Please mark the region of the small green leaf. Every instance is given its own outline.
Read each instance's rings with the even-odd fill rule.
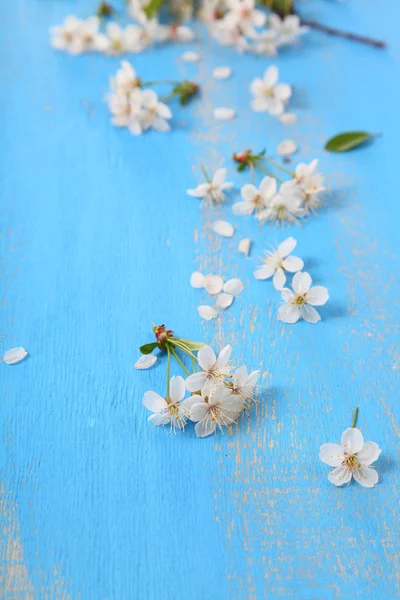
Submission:
[[[351,132],[344,132],[332,137],[327,141],[325,145],[325,149],[332,152],[344,152],[352,149],[357,147],[365,142],[374,138],[377,135],[362,131],[353,131]]]
[[[156,342],[151,342],[153,343],[148,343],[141,346],[139,349],[141,353],[146,355],[151,354],[154,349],[158,347],[158,343]]]
[[[164,0],[150,0],[150,2],[145,6],[144,11],[147,17],[150,18],[157,12],[159,11],[162,6],[164,2]]]
[[[178,342],[182,342],[184,346],[186,346],[189,350],[193,351],[197,351],[204,347],[207,344],[205,344],[201,342],[196,342],[191,340],[179,338],[175,338]]]

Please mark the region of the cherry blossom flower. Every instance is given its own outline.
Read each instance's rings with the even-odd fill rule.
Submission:
[[[228,388],[231,394],[241,397],[245,407],[248,407],[254,399],[254,388],[257,382],[259,375],[259,370],[253,371],[249,374],[246,366],[243,365],[234,372],[232,373],[230,381],[225,384]]]
[[[266,251],[262,266],[258,267],[254,273],[254,277],[259,280],[269,279],[273,275],[273,284],[276,290],[281,290],[286,282],[286,271],[293,273],[299,271],[303,268],[304,264],[303,260],[296,256],[290,256],[291,253],[297,245],[297,241],[292,237],[290,237],[281,242],[275,251]]]
[[[110,86],[113,91],[118,92],[122,92],[127,93],[132,91],[140,87],[140,80],[137,75],[136,71],[131,64],[127,61],[121,61],[121,65],[114,77],[110,77]]]
[[[159,426],[170,425],[170,430],[176,433],[176,428],[183,431],[190,414],[190,409],[193,402],[189,399],[182,401],[185,395],[185,384],[184,379],[180,376],[171,377],[169,389],[169,396],[164,398],[154,391],[146,391],[143,398],[143,403],[153,414],[148,419],[155,426]]]
[[[230,371],[229,361],[232,350],[232,346],[228,345],[221,350],[217,360],[217,358],[213,350],[210,346],[205,346],[199,350],[197,357],[201,371],[193,374],[188,377],[186,381],[186,386],[189,391],[194,392],[219,384],[222,380]]]
[[[107,37],[99,32],[100,20],[96,15],[85,20],[80,20],[73,16],[69,16],[65,20],[63,25],[55,27],[51,29],[52,39],[52,46],[57,49],[67,51],[73,54],[81,54],[86,52],[101,51],[105,50],[108,45]]]
[[[123,91],[118,91],[110,96],[109,97],[108,102],[109,108],[113,116],[111,121],[114,126],[121,127],[126,127],[135,135],[139,135],[143,132],[142,121],[141,91],[137,89],[128,94]]]
[[[106,25],[106,34],[108,42],[108,45],[106,49],[106,53],[115,56],[132,51],[135,45],[136,39],[136,30],[134,26],[130,25],[124,28],[114,22],[111,22]]]
[[[191,405],[190,412],[190,419],[196,423],[195,430],[198,437],[206,437],[215,432],[218,427],[221,430],[234,422],[241,412],[243,405],[243,401],[240,396],[231,394],[229,390],[223,385],[211,390],[203,390],[201,396],[197,395],[190,398]]]
[[[255,37],[253,47],[255,53],[257,54],[266,55],[271,57],[275,57],[277,53],[277,46],[278,38],[276,32],[272,30],[268,29],[264,29]]]
[[[82,21],[73,15],[71,15],[66,17],[63,24],[49,29],[52,36],[51,43],[52,47],[58,50],[62,50],[73,53],[77,53],[74,50],[79,31]]]
[[[255,8],[255,0],[228,0],[226,2],[228,9],[222,20],[222,26],[228,29],[233,29],[237,27],[246,35],[252,37],[256,36],[256,28],[262,27],[266,21],[266,16],[264,12]]]
[[[167,120],[172,118],[172,114],[168,106],[164,103],[160,102],[156,93],[152,90],[145,90],[141,92],[141,103],[142,111],[141,118],[143,129],[146,130],[152,128],[160,132],[166,132],[170,130],[170,126]]]
[[[336,486],[340,486],[351,481],[352,477],[362,486],[366,488],[373,488],[378,481],[378,475],[375,469],[369,466],[378,459],[382,451],[375,442],[365,442],[361,431],[357,428],[352,427],[345,430],[342,435],[341,440],[341,444],[325,444],[320,447],[320,456],[321,461],[330,466],[335,468],[328,474],[328,480]]]
[[[269,17],[269,25],[272,31],[276,33],[279,46],[294,44],[298,41],[298,37],[309,31],[309,27],[301,26],[300,19],[297,15],[288,15],[281,19],[277,14],[271,14]]]
[[[320,200],[319,196],[325,189],[323,183],[324,179],[322,174],[314,172],[318,165],[318,159],[314,159],[310,164],[300,163],[296,168],[293,180],[293,185],[297,186],[302,191],[304,206],[307,210],[315,210],[320,204]]]
[[[267,112],[273,115],[279,115],[283,113],[287,102],[291,96],[292,92],[291,86],[284,83],[278,83],[279,73],[277,66],[270,66],[265,72],[263,78],[255,78],[251,84],[250,88],[255,97],[251,104],[252,109],[258,112]]]
[[[317,323],[321,318],[319,314],[314,307],[324,305],[327,301],[329,297],[327,288],[322,286],[311,287],[312,282],[311,277],[307,272],[298,271],[294,276],[292,283],[293,292],[287,288],[282,288],[282,297],[286,304],[281,305],[278,311],[278,319],[286,323],[295,323],[301,318],[310,323]]]
[[[194,189],[188,189],[187,194],[194,197],[201,198],[207,203],[211,203],[214,199],[216,203],[225,201],[225,196],[224,191],[231,188],[234,184],[230,182],[226,182],[227,173],[227,169],[223,168],[219,168],[215,173],[211,181],[210,179],[205,183],[200,184]]]
[[[274,221],[281,224],[286,222],[293,223],[298,223],[298,219],[303,217],[305,214],[305,209],[301,206],[302,202],[301,192],[293,186],[291,181],[288,181],[281,184],[279,192],[270,202],[269,207],[258,213],[257,217],[260,221],[262,223],[266,221]]]
[[[242,201],[234,204],[233,207],[233,213],[236,215],[251,215],[254,211],[257,213],[268,208],[271,202],[276,195],[277,191],[276,186],[276,181],[273,177],[265,176],[261,182],[258,189],[254,184],[246,184],[242,187],[241,192]]]

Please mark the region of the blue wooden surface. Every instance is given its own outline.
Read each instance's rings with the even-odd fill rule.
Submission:
[[[398,516],[400,411],[398,401],[399,263],[398,259],[399,199],[397,190],[399,74],[398,2],[387,0],[384,11],[372,0],[302,2],[304,15],[387,40],[389,51],[379,51],[312,32],[300,48],[285,52],[276,60],[283,80],[296,86],[292,109],[300,116],[298,125],[286,129],[275,119],[250,111],[248,84],[272,61],[236,53],[203,40],[198,46],[203,58],[200,66],[179,63],[182,46],[154,49],[132,59],[145,79],[191,76],[204,84],[202,99],[185,109],[174,106],[174,132],[134,137],[111,126],[103,97],[119,60],[91,55],[76,58],[50,50],[47,30],[71,12],[83,17],[93,12],[93,2],[14,0],[3,7],[1,29],[1,337],[1,351],[22,343],[32,356],[15,368],[0,364],[1,482],[1,597],[6,599],[165,600],[216,600],[394,598],[400,593]],[[232,173],[231,153],[246,148],[274,150],[278,142],[289,137],[300,143],[302,160],[319,157],[333,194],[329,205],[301,228],[289,231],[298,238],[298,249],[315,281],[329,288],[331,297],[319,325],[288,326],[274,320],[280,298],[269,283],[255,281],[251,273],[268,242],[281,241],[286,232],[257,226],[251,219],[232,218],[230,206],[204,211],[184,192],[195,183],[198,173],[191,168],[203,161],[210,169],[225,162]],[[151,323],[164,322],[185,337],[235,345],[235,359],[262,370],[262,400],[255,415],[231,434],[198,441],[192,429],[174,437],[150,427],[140,398],[146,389],[164,390],[164,368],[134,372],[138,345],[151,339]],[[379,443],[384,453],[377,464],[381,479],[376,489],[335,489],[327,480],[328,468],[317,460],[320,443],[338,441],[358,403],[363,434]],[[189,276],[195,268],[243,278],[247,288],[223,318],[211,323],[200,322],[196,310],[202,293],[189,287]],[[371,146],[345,156],[323,153],[323,141],[338,131],[355,128],[383,133]],[[239,228],[234,240],[217,240],[206,227],[215,214],[229,217]],[[211,106],[237,107],[238,119],[224,125],[212,120]],[[235,74],[229,82],[212,81],[212,67],[231,63]],[[236,253],[237,239],[248,236],[255,240],[252,255],[247,261]],[[247,181],[247,175],[233,175],[238,187]]]

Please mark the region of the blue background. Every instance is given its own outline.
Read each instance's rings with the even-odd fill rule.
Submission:
[[[298,3],[304,15],[389,42],[385,52],[313,32],[298,47],[282,52],[276,60],[283,81],[294,85],[293,111],[299,115],[299,124],[286,129],[277,119],[250,111],[249,83],[271,63],[271,59],[244,55],[211,43],[203,31],[196,45],[203,58],[198,66],[179,62],[184,46],[164,46],[131,58],[143,79],[190,77],[202,83],[202,97],[185,108],[173,105],[173,131],[166,135],[150,133],[138,138],[111,126],[104,96],[119,59],[90,55],[74,57],[51,50],[47,30],[71,13],[84,18],[94,11],[94,3],[62,0],[14,0],[3,4],[1,28],[0,172],[1,232],[1,351],[22,344],[31,357],[13,368],[0,363],[1,597],[8,599],[159,600],[216,600],[393,598],[400,593],[398,512],[400,414],[398,396],[399,261],[397,256],[399,221],[398,158],[399,56],[399,4],[395,1],[352,0],[341,4],[322,0]],[[150,427],[141,399],[146,389],[164,390],[164,362],[149,371],[134,371],[139,345],[152,339],[151,323],[166,323],[180,336],[208,341],[218,348],[233,343],[235,363],[261,369],[261,400],[253,415],[227,435],[198,440],[192,428],[175,437]],[[292,138],[301,146],[296,161],[318,157],[331,191],[325,207],[301,227],[283,231],[258,225],[254,220],[233,217],[230,205],[204,210],[185,191],[200,179],[200,161],[210,170],[225,163],[236,186],[231,203],[250,176],[235,173],[230,155],[247,147],[273,153],[279,141]],[[288,326],[275,320],[280,298],[269,282],[256,282],[252,275],[263,249],[289,235],[297,237],[297,250],[316,283],[329,287],[331,301],[321,309],[321,324]],[[381,446],[379,486],[369,491],[355,484],[338,490],[327,481],[329,468],[318,460],[319,444],[338,441],[359,403],[361,431]],[[188,284],[194,269],[241,277],[247,287],[231,308],[216,322],[201,322],[195,308],[208,297]],[[383,133],[371,145],[348,154],[334,155],[322,151],[325,139],[348,128]],[[207,226],[218,216],[234,222],[238,230],[232,241],[215,237]],[[239,114],[234,121],[220,124],[212,119],[213,106],[233,106]],[[213,67],[230,64],[235,75],[227,82],[212,80]],[[255,244],[248,260],[236,252],[238,239],[249,236]]]

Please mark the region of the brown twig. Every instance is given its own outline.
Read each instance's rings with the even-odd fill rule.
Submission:
[[[376,40],[375,39],[334,28],[329,26],[325,25],[313,20],[301,19],[301,24],[311,28],[319,30],[330,35],[331,35],[351,40],[378,48],[386,48],[386,44],[384,41]]]

